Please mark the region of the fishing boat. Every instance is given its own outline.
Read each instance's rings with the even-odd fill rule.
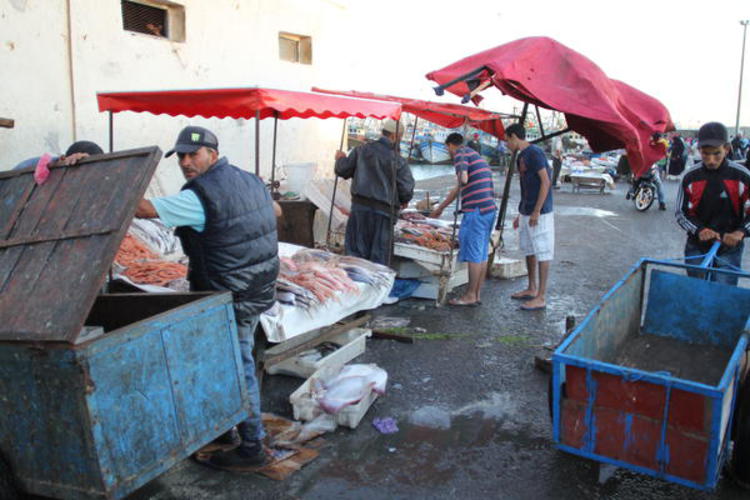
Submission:
[[[451,158],[448,150],[445,144],[436,141],[429,136],[422,139],[419,143],[419,150],[424,161],[431,164],[445,164],[451,162]]]

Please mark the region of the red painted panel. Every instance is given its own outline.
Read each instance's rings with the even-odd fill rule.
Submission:
[[[626,447],[626,454],[625,461],[632,464],[649,468],[653,470],[658,470],[657,452],[661,435],[661,422],[657,420],[642,417],[638,416],[634,416],[631,425],[631,432]]]
[[[562,400],[561,427],[560,439],[563,444],[579,449],[583,448],[587,428],[585,424],[586,405],[566,398]]]
[[[616,459],[623,459],[625,452],[625,444],[626,440],[625,429],[625,415],[621,412],[605,408],[595,408],[594,411],[595,442],[594,447],[594,452],[601,455]]]
[[[566,378],[566,383],[565,387],[566,397],[574,400],[583,401],[587,401],[588,396],[588,392],[586,388],[586,369],[574,366],[567,365],[565,366]]]
[[[684,430],[707,436],[711,433],[711,401],[706,396],[677,389],[673,389],[671,395],[669,421],[669,425]]]
[[[669,450],[669,462],[666,468],[666,472],[675,476],[700,483],[704,483],[706,479],[706,472],[709,444],[709,440],[693,435],[687,434],[673,428],[668,428],[667,433],[666,440]]]
[[[595,405],[614,409],[655,419],[663,418],[664,404],[666,392],[665,387],[647,382],[627,382],[620,376],[599,372],[594,372],[593,377],[596,384],[596,396]]]

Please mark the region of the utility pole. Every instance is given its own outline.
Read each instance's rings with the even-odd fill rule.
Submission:
[[[735,131],[735,135],[739,135],[740,125],[740,111],[742,91],[743,77],[744,68],[745,50],[745,46],[747,27],[749,23],[750,25],[750,20],[741,20],[740,23],[743,27],[743,39],[741,57],[740,75],[738,95],[738,100],[736,118]]]

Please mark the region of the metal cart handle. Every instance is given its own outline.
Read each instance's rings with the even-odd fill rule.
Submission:
[[[712,245],[710,249],[701,263],[699,267],[708,268],[713,261],[716,256],[719,249],[721,245],[721,241],[715,241]]]

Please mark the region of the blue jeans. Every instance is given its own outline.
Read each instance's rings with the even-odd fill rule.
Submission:
[[[654,176],[654,183],[656,187],[657,196],[658,202],[661,206],[665,203],[665,199],[661,177],[657,171]]]
[[[265,432],[262,424],[259,386],[256,378],[255,365],[253,354],[255,330],[259,322],[259,314],[247,315],[242,313],[240,304],[235,304],[239,345],[249,400],[250,417],[238,425],[238,430],[244,444],[265,438]]]
[[[724,252],[717,256],[709,266],[720,269],[736,270],[741,268],[741,263],[744,243],[740,242],[735,248],[729,248],[722,246],[720,250],[725,249]],[[707,251],[689,241],[685,245],[685,264],[700,265],[703,259],[698,257],[707,253]],[[736,286],[738,282],[738,276],[734,274],[714,273],[710,273],[710,281]],[[703,279],[705,276],[705,272],[692,269],[687,269],[688,276]]]

